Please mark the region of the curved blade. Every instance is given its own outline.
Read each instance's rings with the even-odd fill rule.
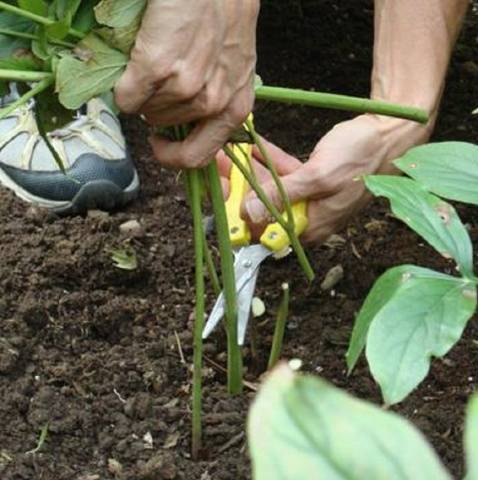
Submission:
[[[246,332],[251,312],[251,306],[258,277],[260,268],[257,268],[252,276],[241,291],[238,297],[238,345],[243,346],[245,341]]]
[[[236,282],[236,291],[238,299],[238,310],[241,311],[241,304],[245,302],[239,300],[242,298],[249,302],[249,311],[257,278],[256,272],[261,264],[265,259],[274,253],[261,245],[252,245],[247,247],[241,248],[236,257],[234,266]],[[203,333],[203,339],[207,338],[216,327],[224,316],[225,312],[225,301],[224,292],[221,292],[206,323]],[[242,291],[248,285],[252,279],[253,283],[252,293],[249,287],[247,296],[242,297]],[[241,329],[241,323],[238,323],[238,328]],[[238,320],[244,317],[238,316]],[[245,324],[247,327],[247,319]]]

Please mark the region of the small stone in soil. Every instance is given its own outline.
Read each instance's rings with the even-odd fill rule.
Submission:
[[[341,264],[336,266],[329,270],[320,286],[323,291],[331,290],[334,287],[341,281],[344,275],[344,270]]]
[[[139,221],[137,220],[131,220],[124,223],[119,226],[119,229],[121,233],[130,237],[134,237],[136,238],[143,237],[144,235],[144,230]]]

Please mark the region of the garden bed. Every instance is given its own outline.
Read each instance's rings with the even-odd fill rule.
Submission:
[[[438,257],[407,228],[389,216],[385,202],[374,201],[332,244],[311,250],[311,259],[319,279],[309,287],[293,258],[266,264],[259,281],[259,292],[269,309],[259,325],[261,352],[255,360],[246,348],[247,387],[245,396],[230,398],[225,394],[225,335],[212,335],[205,348],[204,460],[196,464],[190,460],[190,367],[192,350],[193,252],[190,216],[181,186],[174,173],[165,172],[156,164],[146,143],[146,128],[136,120],[126,119],[125,130],[143,182],[141,197],[125,211],[112,214],[92,212],[85,218],[59,218],[24,204],[7,191],[0,190],[0,476],[4,480],[203,479],[226,480],[251,478],[244,431],[247,410],[267,358],[281,283],[287,279],[292,287],[291,312],[286,337],[284,356],[302,358],[305,371],[315,372],[362,398],[380,402],[379,393],[362,361],[353,376],[347,379],[344,356],[355,316],[376,277],[392,265],[411,263],[451,272],[452,263]],[[265,7],[261,21],[259,72],[268,84],[325,90],[356,95],[368,95],[372,34],[372,2],[327,1],[304,2],[304,18],[284,0],[280,12],[273,6]],[[456,477],[462,475],[462,424],[465,402],[477,384],[478,328],[472,319],[462,340],[443,361],[434,361],[431,373],[418,390],[395,409],[408,418],[425,433]],[[478,119],[469,113],[478,103],[475,87],[478,79],[477,15],[471,13],[454,58],[442,114],[434,139],[477,141]],[[303,108],[261,104],[256,113],[258,130],[296,154],[304,157],[316,139],[348,114]],[[108,250],[126,244],[133,246],[139,258],[139,268],[131,273],[115,269]],[[319,285],[327,272],[340,264],[345,275],[332,291],[323,292]],[[460,208],[461,217],[469,226],[473,241],[478,240],[478,213],[472,208]],[[36,446],[40,431],[48,423],[48,438],[38,454],[25,454]],[[142,226],[129,233],[121,233],[120,225],[136,219]]]

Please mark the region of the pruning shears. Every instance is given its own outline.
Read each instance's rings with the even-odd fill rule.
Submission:
[[[242,346],[245,340],[246,330],[250,315],[252,302],[261,264],[269,257],[281,258],[290,252],[290,245],[289,236],[279,223],[270,224],[263,233],[258,244],[251,244],[251,234],[247,223],[242,219],[240,214],[242,202],[249,189],[249,185],[246,179],[237,166],[233,164],[230,179],[230,194],[225,206],[229,227],[229,234],[235,257],[234,270],[235,276],[238,311],[238,344]],[[207,338],[220,322],[225,313],[225,299],[224,292],[221,292],[206,323],[203,333],[203,339]],[[295,232],[297,236],[301,235],[306,229],[308,225],[307,210],[307,201],[301,201],[291,206],[294,223]],[[247,169],[251,172],[252,164],[252,146],[248,144],[239,144],[232,147],[236,156]],[[284,212],[284,219],[287,220],[287,214]]]

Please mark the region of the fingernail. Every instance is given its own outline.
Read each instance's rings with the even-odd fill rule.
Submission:
[[[267,215],[267,211],[265,207],[261,201],[257,198],[253,198],[247,201],[245,206],[249,217],[253,223],[257,224],[264,223],[266,220]]]

